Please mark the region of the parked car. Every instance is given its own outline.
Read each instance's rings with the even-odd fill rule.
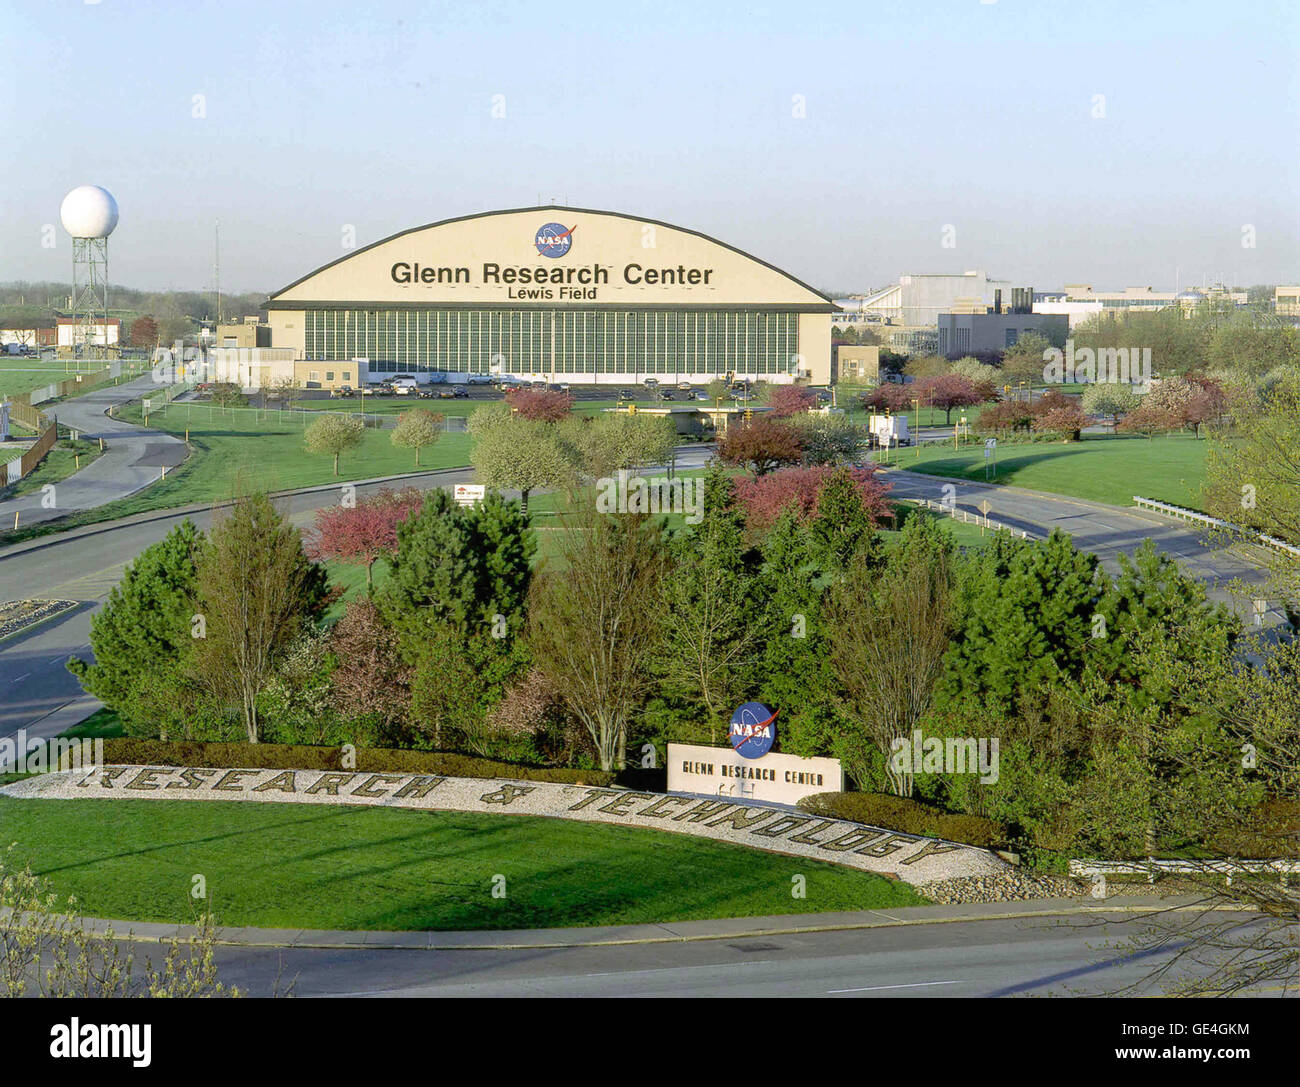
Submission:
[[[330,391],[331,398],[349,398],[354,395],[354,391],[350,385],[344,384],[335,388]]]
[[[489,374],[481,374],[473,373],[468,375],[467,382],[472,385],[483,384],[490,384],[493,380]]]
[[[621,401],[631,401],[636,399],[636,394],[635,390],[624,388],[619,390],[618,395],[618,399]]]
[[[692,391],[693,387],[690,381],[682,381],[678,383],[677,388],[680,391],[686,392],[688,393]]]
[[[676,399],[674,389],[665,387],[659,390],[657,394],[659,400],[664,401],[672,401]]]
[[[437,394],[439,399],[448,399],[467,398],[468,395],[466,387],[459,385],[453,386],[446,386],[440,389]]]

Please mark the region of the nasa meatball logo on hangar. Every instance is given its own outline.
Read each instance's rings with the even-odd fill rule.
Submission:
[[[483,262],[477,286],[506,286],[508,300],[529,301],[597,301],[599,286],[611,284],[612,266],[596,263],[581,265],[504,265],[494,262]],[[710,286],[715,269],[679,266],[651,267],[630,261],[622,267],[617,283],[632,287],[671,287]],[[476,284],[471,266],[440,266],[402,261],[393,264],[389,272],[393,282],[404,286]],[[577,225],[567,227],[559,223],[545,223],[534,232],[533,243],[539,255],[553,260],[566,256],[572,248]]]

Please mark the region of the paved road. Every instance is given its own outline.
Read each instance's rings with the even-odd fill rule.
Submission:
[[[1203,534],[1183,523],[1134,508],[1122,508],[996,484],[968,483],[893,468],[886,473],[894,498],[925,498],[942,503],[950,493],[957,508],[973,520],[980,517],[980,506],[985,500],[990,504],[989,518],[1033,535],[1043,535],[1057,528],[1069,534],[1078,548],[1096,553],[1110,571],[1118,570],[1117,555],[1131,552],[1148,537],[1162,550],[1177,560],[1185,571],[1209,585],[1211,597],[1243,609],[1242,601],[1231,593],[1227,584],[1236,578],[1249,585],[1262,583],[1266,575],[1233,550],[1207,542]]]
[[[149,375],[117,386],[108,386],[42,409],[91,442],[103,437],[107,451],[80,471],[55,486],[52,506],[40,491],[0,502],[0,524],[12,528],[16,512],[22,526],[125,498],[158,479],[164,467],[169,469],[183,462],[187,454],[185,442],[171,435],[111,418],[105,414],[109,408],[159,389]]]
[[[222,947],[215,952],[222,979],[261,996],[292,981],[298,996],[505,997],[819,997],[827,998],[937,996],[998,997],[1118,993],[1133,984],[1146,994],[1164,991],[1150,980],[1152,971],[1171,956],[1136,953],[1130,941],[1152,921],[1119,915],[966,921],[880,928],[667,943],[505,950],[329,949]],[[1260,922],[1242,915],[1238,939],[1245,941]],[[157,944],[133,944],[138,959],[159,954]]]

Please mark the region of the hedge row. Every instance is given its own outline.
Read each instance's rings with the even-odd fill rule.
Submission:
[[[987,818],[971,815],[948,813],[915,800],[892,795],[862,792],[830,792],[806,796],[797,805],[812,814],[864,823],[915,835],[934,837],[984,848],[1000,848],[1006,844],[1007,835],[1003,828]]]
[[[302,745],[167,741],[120,737],[104,739],[104,762],[110,764],[158,765],[218,768],[344,770],[340,748]],[[354,769],[361,772],[417,773],[456,777],[495,778],[606,786],[614,782],[616,774],[598,770],[532,767],[457,754],[393,749],[357,748]]]

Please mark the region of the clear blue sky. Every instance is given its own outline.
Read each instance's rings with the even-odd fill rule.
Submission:
[[[1088,0],[909,0],[755,5],[714,0],[552,4],[201,0],[0,0],[0,107],[9,155],[0,177],[0,280],[69,278],[70,246],[60,227],[55,250],[41,248],[41,225],[57,222],[61,196],[77,183],[103,184],[117,196],[123,217],[111,243],[111,280],[139,288],[211,288],[213,221],[221,220],[223,288],[270,291],[341,255],[343,226],[354,225],[358,246],[436,219],[548,200],[644,215],[710,233],[827,289],[859,289],[892,281],[902,272],[976,269],[1044,289],[1081,281],[1108,288],[1225,278],[1240,283],[1300,281],[1300,5],[1293,0]],[[955,226],[956,248],[941,247],[944,225]],[[1244,225],[1255,227],[1256,248],[1241,246]],[[493,95],[504,95],[505,118],[492,117]],[[792,116],[796,94],[806,101],[806,117]],[[203,95],[206,117],[193,117],[195,95]]]

